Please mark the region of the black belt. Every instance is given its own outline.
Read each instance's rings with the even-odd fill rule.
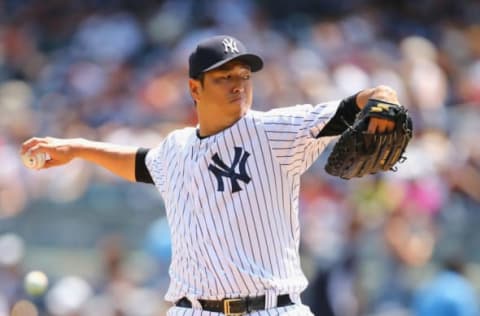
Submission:
[[[217,300],[204,300],[200,299],[198,300],[203,310],[213,312],[222,313],[226,315],[243,315],[251,312],[265,309],[265,295],[261,296],[253,297],[236,298]],[[291,300],[289,294],[277,296],[277,303],[276,307],[281,307],[294,304]],[[192,308],[192,303],[188,298],[184,297],[174,304],[179,307]]]

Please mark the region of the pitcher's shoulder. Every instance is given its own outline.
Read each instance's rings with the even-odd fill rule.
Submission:
[[[258,122],[262,121],[265,116],[268,112],[256,110],[249,110],[245,116],[246,121],[247,120],[254,121],[258,121]]]
[[[186,127],[182,128],[176,129],[172,131],[165,137],[165,141],[168,142],[176,143],[181,144],[188,142],[188,140],[195,136],[196,136],[196,128],[194,127]]]

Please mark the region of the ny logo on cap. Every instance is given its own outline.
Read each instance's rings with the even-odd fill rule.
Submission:
[[[222,44],[223,44],[225,49],[225,53],[228,53],[230,50],[230,53],[239,53],[239,51],[237,47],[237,43],[233,38],[227,37],[224,40],[223,38]]]

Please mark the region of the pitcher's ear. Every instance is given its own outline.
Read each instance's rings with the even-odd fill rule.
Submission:
[[[197,96],[198,98],[198,92],[200,84],[198,81],[198,80],[193,79],[189,79],[189,87],[190,93],[192,97],[192,98],[196,99]]]

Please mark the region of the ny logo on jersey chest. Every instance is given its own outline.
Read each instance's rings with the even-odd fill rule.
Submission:
[[[242,190],[242,189],[237,181],[242,181],[246,184],[250,183],[251,178],[246,171],[246,164],[247,160],[250,155],[247,151],[240,147],[234,147],[235,152],[233,161],[231,166],[228,166],[218,155],[216,152],[212,157],[212,163],[209,164],[208,169],[213,173],[217,180],[217,190],[223,193],[224,189],[224,181],[223,177],[230,179],[232,187],[232,193],[234,193]],[[235,169],[236,169],[238,165],[239,173],[236,173]]]

